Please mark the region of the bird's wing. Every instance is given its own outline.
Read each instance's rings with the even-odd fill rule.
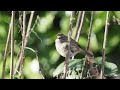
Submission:
[[[81,47],[78,42],[77,42],[71,38],[71,42],[73,43],[70,44],[77,46],[81,48]]]
[[[81,47],[78,42],[77,42],[71,38],[71,45],[81,48]],[[64,40],[62,39],[63,42],[68,42],[68,37],[66,36],[65,35]]]

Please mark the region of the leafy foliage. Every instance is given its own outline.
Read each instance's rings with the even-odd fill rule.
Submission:
[[[35,14],[32,24],[32,27],[35,22],[37,15],[39,15],[40,19],[40,20],[35,27],[28,40],[28,42],[27,47],[31,48],[36,51],[37,51],[38,58],[40,65],[39,65],[43,75],[47,78],[53,78],[53,74],[54,70],[58,73],[57,74],[61,72],[61,70],[56,69],[57,66],[64,61],[64,58],[60,56],[57,52],[55,48],[55,44],[56,34],[60,32],[65,34],[67,35],[69,28],[69,22],[70,12],[68,11],[36,11]],[[117,71],[116,67],[117,64],[118,68],[118,73],[120,73],[120,55],[119,57],[120,49],[120,34],[120,24],[119,26],[120,12],[118,11],[110,11],[110,24],[108,34],[107,44],[106,49],[106,53],[107,57],[112,58],[106,60],[106,67],[105,71],[107,75],[113,74]],[[105,22],[105,18],[106,12],[104,11],[96,11],[94,17],[95,15],[93,22],[93,30],[91,38],[91,48],[93,52],[95,57],[101,56],[104,32]],[[5,47],[9,26],[11,14],[11,11],[0,11],[0,68],[1,70],[2,69],[3,59]],[[34,60],[36,57],[35,53],[25,49],[25,61],[23,69],[23,78],[43,78],[38,75],[32,74],[30,73],[33,73],[31,68],[30,67],[34,64],[31,64]],[[19,21],[19,16],[18,12],[16,12],[15,25],[15,51],[14,58],[16,63],[18,59],[17,56],[21,46],[21,40],[22,42]],[[90,12],[86,11],[85,17],[81,34],[80,38],[79,43],[83,49],[85,49],[87,44],[87,37],[89,28],[90,18]],[[72,68],[77,67],[79,71],[80,69],[78,68],[83,67],[79,65],[84,61],[80,59],[76,59],[78,60],[70,61],[71,63]],[[6,69],[5,78],[9,78],[9,73],[10,65],[9,67],[10,61],[10,49],[9,47],[9,52],[7,60],[7,65]],[[78,14],[75,14],[75,18],[73,26],[73,36],[75,31],[75,26]],[[83,58],[83,56],[81,55],[77,55],[76,58]],[[28,11],[27,18],[27,23],[28,21],[29,13]],[[0,70],[0,76],[1,78],[2,71]],[[99,61],[100,60],[96,61],[100,66]],[[115,63],[116,65],[112,64],[112,66],[111,63]],[[106,72],[108,71],[113,71],[111,72]],[[36,32],[37,36],[35,34]],[[76,78],[78,78],[77,75]],[[76,65],[78,66],[73,66]]]
[[[81,71],[83,67],[83,61],[86,59],[82,58],[84,59],[74,59],[70,61],[69,62],[69,69],[68,73],[69,73],[67,77],[67,78],[72,79],[79,79],[80,77]],[[105,75],[108,76],[115,75],[116,74],[118,70],[117,66],[113,63],[109,62],[106,61],[105,64]],[[53,77],[58,76],[62,73],[63,73],[64,67],[64,62],[62,62],[56,69],[53,73]],[[95,58],[96,63],[98,66],[98,70],[100,71],[102,63],[102,57],[99,57]]]

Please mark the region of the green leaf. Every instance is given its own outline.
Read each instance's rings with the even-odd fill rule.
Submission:
[[[79,71],[82,69],[83,65],[83,60],[84,62],[85,58],[82,59],[78,59],[70,60],[69,63],[69,67],[72,72],[72,73],[70,76],[69,74],[67,78],[71,79],[75,78],[73,79],[77,78],[76,79],[80,77],[75,73],[78,72],[79,75],[81,73]],[[115,75],[116,74],[118,69],[116,65],[114,63],[108,62],[107,63],[108,59],[108,57],[105,62],[105,70],[104,68],[105,72],[105,75],[109,75],[107,76],[111,75]],[[62,62],[55,70],[53,73],[53,77],[57,76],[58,75],[63,72],[64,66],[64,62]],[[102,57],[99,57],[95,58],[96,64],[97,62],[99,72],[100,72],[102,63]],[[76,71],[76,72],[74,71],[75,69]]]
[[[116,65],[114,63],[108,62],[107,63],[108,59],[107,57],[105,63],[105,67],[104,71],[105,69],[105,74],[109,76],[109,75],[113,75],[117,73],[118,69]],[[98,57],[94,59],[96,60],[96,62],[98,65],[99,72],[101,70],[102,58],[103,57]]]
[[[76,68],[80,70],[82,67],[84,59],[72,59],[74,60],[70,60],[69,63],[69,67],[72,68]],[[53,77],[57,76],[58,75],[63,72],[64,66],[64,62],[62,62],[55,70],[53,73]]]

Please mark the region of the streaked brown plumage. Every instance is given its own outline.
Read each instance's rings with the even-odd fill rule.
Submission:
[[[68,52],[68,46],[69,42],[68,41],[68,37],[61,33],[58,33],[57,36],[57,40],[56,38],[55,43],[56,49],[61,56],[66,57],[66,56]],[[86,55],[86,54],[90,56],[93,55],[81,49],[80,45],[74,40],[71,38],[71,44],[70,48],[71,46],[70,50],[71,48],[69,55],[70,58],[74,56],[78,53],[81,53],[85,55]]]

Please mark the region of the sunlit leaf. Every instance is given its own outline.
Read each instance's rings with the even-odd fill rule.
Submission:
[[[84,58],[83,60],[81,59],[73,59],[75,60],[70,60],[69,63],[69,67],[74,68],[77,66],[77,68],[81,69]],[[64,62],[62,62],[55,70],[53,73],[53,77],[57,76],[58,75],[63,71],[64,67]]]
[[[106,60],[105,65],[105,75],[112,75],[116,74],[117,70],[118,70],[116,65],[114,63],[108,62]],[[77,70],[78,71],[80,71],[82,69],[83,65],[84,58],[82,59],[75,59],[70,61],[69,64],[69,68],[73,68]],[[64,64],[64,62],[60,64],[53,73],[53,77],[54,77],[58,75],[63,72]],[[98,66],[98,70],[100,71],[101,69],[102,61],[102,57],[99,57],[95,58],[95,59]],[[72,71],[72,76],[73,74],[72,78],[76,78],[76,75],[74,70],[70,70]],[[69,77],[68,75],[69,79],[71,76]],[[77,77],[78,79],[78,76]]]
[[[117,66],[113,63],[109,62],[108,63],[106,58],[105,65],[105,74],[108,75],[112,75],[116,74],[118,70]],[[95,59],[99,67],[100,70],[102,62],[102,57],[98,57]]]

